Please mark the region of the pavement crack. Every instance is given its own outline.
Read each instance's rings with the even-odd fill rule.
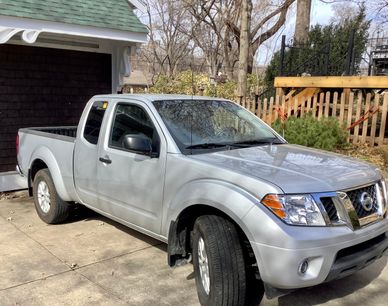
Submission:
[[[68,264],[59,257],[52,252],[45,246],[37,240],[25,232],[17,226],[14,223],[10,222],[15,229],[16,229],[30,239],[36,243],[59,261],[68,267],[68,271],[70,271],[72,270],[70,265]]]
[[[107,258],[102,259],[98,261],[97,261],[73,268],[72,270],[78,270],[82,268],[83,268],[108,261],[114,259],[122,257],[128,255],[132,254],[145,250],[158,246],[163,244],[162,242],[160,243],[158,243],[147,246],[139,249],[124,253],[120,254]]]
[[[85,279],[101,289],[111,296],[121,301],[126,302],[121,297],[114,292],[110,290],[104,286],[97,282],[96,282],[82,273],[80,272],[82,271],[73,270],[74,273],[76,273],[81,276],[85,278]]]
[[[72,272],[72,270],[68,270],[64,271],[48,275],[43,277],[28,281],[15,285],[4,288],[0,288],[0,292],[19,287],[29,284],[44,280],[57,276],[67,273]]]

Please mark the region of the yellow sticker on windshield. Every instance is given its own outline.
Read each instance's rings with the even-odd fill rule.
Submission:
[[[103,101],[105,102],[103,102],[103,107],[101,108],[106,109],[108,106],[108,102]]]

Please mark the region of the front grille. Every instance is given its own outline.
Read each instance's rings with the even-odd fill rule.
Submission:
[[[372,185],[365,187],[346,192],[356,212],[359,219],[369,216],[378,212],[378,203],[376,191],[376,185]],[[372,200],[372,208],[369,210],[365,209],[362,204],[361,201],[362,195],[365,193],[369,194]]]
[[[325,209],[328,216],[331,222],[338,222],[339,220],[339,219],[336,207],[335,206],[332,197],[321,197],[320,200]]]

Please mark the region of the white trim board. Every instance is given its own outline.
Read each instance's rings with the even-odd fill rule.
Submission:
[[[128,42],[143,43],[147,41],[147,33],[139,33],[105,28],[101,28],[62,23],[25,18],[21,18],[8,16],[1,16],[0,23],[0,27],[14,30],[12,36],[20,32],[27,33],[37,32],[38,34],[43,33],[50,33],[94,38],[117,41]]]
[[[146,11],[146,5],[142,2],[144,1],[138,0],[128,0],[128,2],[134,6],[134,8],[140,9],[139,10],[143,13],[147,12]]]

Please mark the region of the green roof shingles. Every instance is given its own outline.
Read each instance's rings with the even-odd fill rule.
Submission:
[[[64,23],[113,29],[128,31],[132,32],[147,33],[147,29],[139,20],[133,12],[127,0],[36,0],[0,0],[0,15],[34,19]]]

